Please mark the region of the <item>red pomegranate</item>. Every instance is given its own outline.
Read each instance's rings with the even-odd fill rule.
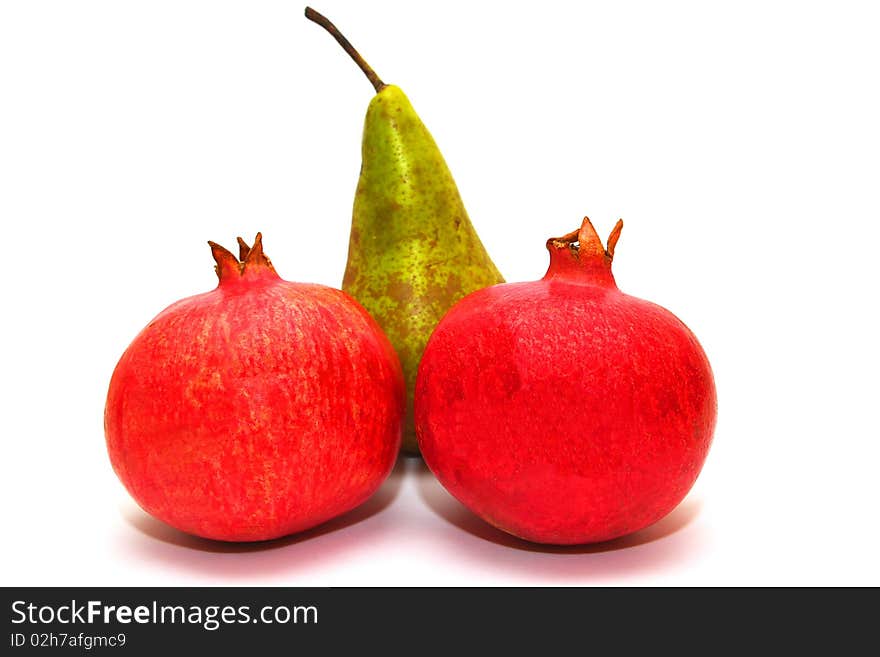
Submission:
[[[609,540],[644,528],[669,513],[684,497],[697,478],[710,446],[716,415],[716,395],[711,367],[695,336],[676,316],[659,306],[619,292],[612,275],[611,262],[623,222],[617,222],[605,249],[588,218],[579,230],[547,242],[551,262],[544,278],[536,282],[496,285],[471,294],[452,308],[433,332],[421,362],[416,385],[415,408],[419,444],[425,461],[443,485],[468,508],[496,527],[530,541],[553,544],[579,544]]]
[[[401,368],[395,352],[377,324],[358,303],[342,291],[319,285],[282,281],[263,252],[259,233],[251,249],[239,238],[241,261],[223,247],[210,242],[220,283],[214,291],[183,299],[165,309],[138,335],[123,354],[112,376],[105,411],[105,431],[110,460],[120,480],[144,510],[180,530],[206,538],[230,541],[255,541],[279,537],[312,527],[361,504],[378,488],[393,466],[400,442],[404,392]]]

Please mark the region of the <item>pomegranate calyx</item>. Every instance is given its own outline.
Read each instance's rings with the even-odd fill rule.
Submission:
[[[582,224],[580,228],[560,237],[550,238],[547,242],[547,248],[551,250],[567,248],[577,260],[600,257],[606,258],[609,262],[613,259],[614,251],[622,230],[623,220],[619,218],[607,240],[607,248],[603,243],[593,225],[588,217],[584,217]]]
[[[241,237],[236,238],[240,249],[238,258],[226,248],[212,241],[208,241],[216,264],[215,269],[221,285],[226,282],[256,275],[270,274],[274,277],[278,277],[268,257],[264,254],[262,246],[262,234],[258,232],[255,238],[253,246],[249,246]]]
[[[211,249],[213,257],[216,263],[215,270],[220,281],[228,280],[240,275],[241,271],[240,264],[234,255],[221,245],[209,240],[208,243]]]
[[[609,259],[613,260],[614,252],[623,227],[623,219],[618,219],[607,240],[606,254]]]
[[[550,255],[550,264],[544,279],[563,278],[571,282],[576,281],[590,284],[616,286],[611,271],[611,265],[616,245],[619,239],[623,224],[622,220],[618,220],[607,241],[607,246],[603,244],[589,218],[585,217],[580,228],[561,237],[549,239],[546,244]]]
[[[251,248],[241,237],[236,237],[239,247],[239,260],[243,262],[246,258]]]

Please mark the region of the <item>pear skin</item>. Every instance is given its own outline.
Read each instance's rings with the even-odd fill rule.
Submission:
[[[358,300],[379,323],[399,355],[406,383],[407,403],[402,449],[409,454],[418,454],[413,411],[413,394],[418,365],[431,332],[452,305],[471,292],[504,282],[470,221],[453,178],[436,143],[400,88],[384,84],[329,20],[307,8],[306,16],[326,28],[364,71],[377,91],[368,107],[363,132],[361,169],[354,202],[347,266],[341,288]]]
[[[404,428],[403,450],[418,454],[413,415],[413,392],[419,362],[431,332],[450,308],[469,293],[503,281],[469,219],[452,176],[431,135],[402,91],[390,84],[377,93],[368,106],[363,135],[362,166],[354,203],[348,258],[342,288],[360,302],[373,315],[395,347],[403,367],[407,391],[407,411]]]

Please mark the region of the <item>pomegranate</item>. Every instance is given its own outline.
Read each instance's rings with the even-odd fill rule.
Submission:
[[[694,334],[675,316],[660,306],[619,292],[612,274],[611,262],[623,223],[618,221],[605,247],[587,218],[579,230],[547,242],[551,262],[544,278],[534,282],[497,285],[469,294],[450,310],[433,332],[421,362],[416,383],[415,408],[419,445],[426,463],[449,492],[486,521],[511,534],[537,543],[576,544],[604,541],[642,529],[669,513],[693,486],[708,453],[716,420],[716,395],[711,367]]]
[[[239,237],[240,258],[210,241],[220,285],[212,291],[177,301],[154,318],[124,352],[111,378],[105,412],[105,434],[111,463],[125,487],[145,511],[180,530],[206,538],[230,541],[254,541],[281,537],[316,525],[362,504],[390,473],[400,444],[404,395],[402,372],[395,352],[377,324],[359,304],[342,291],[320,285],[282,281],[263,252],[260,233],[251,249]]]

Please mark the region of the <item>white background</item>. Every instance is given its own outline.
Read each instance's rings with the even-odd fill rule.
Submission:
[[[403,87],[442,148],[478,231],[507,280],[533,280],[544,274],[546,238],[576,228],[587,213],[605,235],[619,216],[627,221],[614,264],[620,289],[667,306],[694,329],[715,367],[720,407],[715,442],[697,486],[673,515],[633,537],[589,549],[543,549],[508,538],[473,517],[447,495],[418,461],[405,460],[373,500],[348,516],[300,536],[258,546],[232,546],[193,539],[153,521],[133,503],[109,467],[101,417],[110,372],[129,341],[162,307],[216,285],[207,239],[228,244],[263,230],[267,252],[284,278],[338,285],[343,271],[364,112],[373,90],[328,34],[305,20],[296,2],[3,2],[0,6],[0,214],[3,235],[2,402],[2,584],[553,585],[879,584],[878,275],[880,153],[878,12],[870,2],[606,2],[348,2],[325,0],[316,6],[342,28],[384,79]]]

